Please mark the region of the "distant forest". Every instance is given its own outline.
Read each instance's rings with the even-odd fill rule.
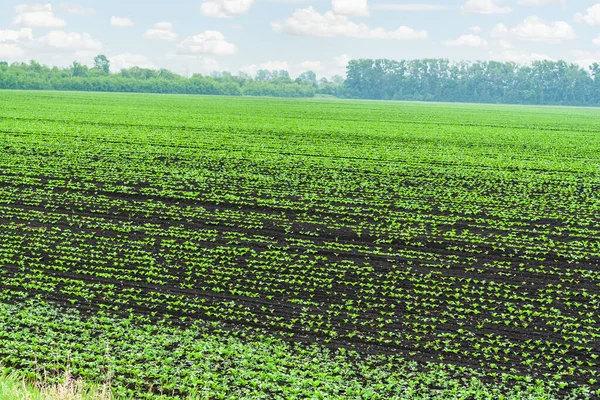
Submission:
[[[237,76],[227,72],[216,72],[209,75],[194,74],[188,78],[164,69],[157,70],[135,67],[124,69],[117,73],[110,73],[110,61],[102,54],[95,58],[92,68],[77,62],[66,68],[49,67],[34,61],[27,63],[14,63],[0,62],[0,89],[52,90],[191,94],[247,96],[303,97],[328,96],[355,99],[400,100],[525,104],[600,106],[600,65],[595,63],[586,70],[580,66],[562,61],[536,61],[529,65],[522,65],[512,62],[479,61],[475,62],[454,62],[444,59],[405,60],[369,59],[352,60],[348,63],[346,80],[340,76],[318,79],[314,72],[308,70],[293,80],[287,71],[275,71],[259,70],[255,77],[243,73]]]

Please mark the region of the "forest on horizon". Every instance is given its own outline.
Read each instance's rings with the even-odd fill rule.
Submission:
[[[364,59],[352,60],[347,64],[346,79],[340,76],[318,79],[315,72],[307,70],[294,79],[288,71],[259,70],[255,76],[242,73],[235,75],[229,72],[214,72],[209,75],[195,74],[185,77],[165,69],[157,70],[137,67],[127,68],[115,73],[110,71],[110,60],[102,54],[94,58],[93,68],[77,62],[65,68],[45,66],[33,60],[28,63],[14,63],[0,62],[0,89],[155,93],[242,96],[262,96],[307,98],[321,96],[355,99],[456,102],[548,105],[600,106],[600,65],[595,63],[586,69],[577,64],[560,61],[543,60],[524,65],[513,62],[481,61],[467,61],[453,62],[446,59],[393,60],[385,59]]]

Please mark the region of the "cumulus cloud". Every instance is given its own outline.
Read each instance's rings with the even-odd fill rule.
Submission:
[[[204,54],[227,55],[235,54],[237,51],[237,47],[233,44],[226,41],[224,36],[221,32],[209,30],[211,31],[206,31],[197,35],[185,38],[182,42],[177,45],[177,54]]]
[[[173,30],[173,25],[168,22],[160,22],[156,24],[155,23],[154,27],[147,30],[144,35],[147,38],[157,40],[162,40],[171,41],[177,39],[177,34]]]
[[[12,25],[20,25],[33,28],[58,28],[66,25],[65,21],[55,16],[51,4],[23,4],[15,7],[14,9],[17,15],[13,18]]]
[[[371,28],[365,24],[361,23],[354,23],[344,16],[338,15],[331,11],[321,14],[312,7],[310,5],[308,8],[296,10],[288,19],[283,22],[276,22],[272,24],[274,30],[278,32],[284,32],[289,34],[324,37],[344,37],[368,39],[418,40],[426,39],[428,35],[426,31],[419,31],[406,26],[402,26],[395,30],[391,31],[387,31],[382,28]]]
[[[323,69],[323,64],[319,61],[305,61],[301,63],[300,62],[299,67],[302,69],[306,71],[319,71]]]
[[[71,3],[61,3],[60,6],[63,10],[70,14],[76,15],[80,15],[84,16],[88,15],[92,15],[96,14],[96,10],[92,8],[86,7],[79,4]]]
[[[514,49],[514,45],[509,40],[503,39],[498,39],[500,40],[495,41],[495,45],[499,47],[500,49],[505,50]]]
[[[547,22],[536,16],[532,16],[526,18],[523,22],[513,29],[511,30],[511,34],[518,39],[522,40],[554,42],[559,42],[565,40],[571,40],[577,38],[573,29],[566,21],[559,21]]]
[[[14,43],[0,43],[0,59],[5,60],[9,60],[16,59],[21,57],[25,54],[24,50],[20,48],[18,44]]]
[[[351,59],[351,57],[347,54],[342,54],[342,55],[334,57],[334,61],[337,67],[341,67],[345,69]]]
[[[597,37],[592,40],[593,44],[598,45],[596,46],[600,46],[600,35],[597,36]]]
[[[571,53],[575,59],[575,63],[586,69],[588,69],[592,64],[596,63],[600,63],[600,53],[596,52],[592,52],[576,50]]]
[[[19,30],[0,30],[0,42],[9,42],[7,41],[14,42],[19,41],[23,39],[29,40],[33,40],[33,32],[31,28],[23,28]]]
[[[200,55],[194,54],[181,54],[169,53],[165,58],[171,63],[170,70],[179,72],[187,76],[190,73],[207,73],[219,70],[221,69],[217,60]]]
[[[507,38],[510,32],[509,28],[504,24],[502,23],[497,23],[492,30],[490,35],[495,38]]]
[[[342,55],[334,57],[332,66],[328,68],[329,76],[337,75],[346,76],[347,68],[348,64],[352,58],[347,54],[342,54]]]
[[[565,0],[519,0],[519,4],[526,5],[543,5],[560,4],[565,5]]]
[[[487,48],[488,42],[484,39],[477,35],[470,34],[466,34],[461,36],[456,39],[443,42],[443,45],[449,47],[462,47],[483,48]]]
[[[254,2],[254,0],[205,0],[201,7],[201,13],[205,16],[217,18],[229,18],[247,13]]]
[[[598,3],[593,6],[589,8],[583,13],[578,13],[575,15],[575,19],[577,22],[584,23],[591,25],[600,25],[600,3]]]
[[[22,48],[21,44],[25,43],[27,45],[33,41],[33,32],[31,28],[22,28],[18,30],[0,30],[0,60],[14,60],[22,58],[25,54],[25,50]]]
[[[111,63],[111,70],[114,72],[118,72],[123,69],[131,68],[136,66],[142,68],[155,69],[159,69],[154,63],[150,61],[148,57],[142,55],[127,53],[117,55],[108,57]]]
[[[368,16],[369,14],[368,0],[332,0],[332,9],[335,14],[347,16]]]
[[[494,14],[503,14],[511,12],[512,8],[508,6],[504,6],[501,4],[502,0],[467,0],[467,2],[463,5],[461,9],[463,13]]]
[[[114,16],[113,15],[110,19],[110,23],[112,26],[119,27],[130,27],[134,26],[134,22],[129,18],[120,17]]]
[[[85,54],[89,53],[91,54],[102,49],[102,43],[93,37],[88,33],[67,32],[62,30],[54,30],[39,39],[39,43],[43,44],[48,50],[63,52]]]
[[[491,36],[495,38],[504,39],[514,38],[515,39],[530,41],[541,41],[551,43],[557,43],[566,40],[572,40],[576,38],[575,33],[571,25],[564,21],[555,21],[547,22],[536,16],[529,16],[524,21],[513,28],[509,28],[503,24],[498,24],[492,29]]]

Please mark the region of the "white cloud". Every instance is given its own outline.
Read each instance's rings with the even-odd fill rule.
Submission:
[[[338,75],[345,77],[347,71],[346,69],[349,62],[352,58],[347,54],[343,54],[333,58],[333,66],[328,69],[329,76]]]
[[[0,43],[0,60],[13,59],[20,58],[25,54],[24,50],[20,48],[17,44],[12,44]]]
[[[502,0],[468,0],[461,8],[462,12],[466,14],[467,13],[492,14],[503,14],[511,12],[513,8],[506,6],[501,5]]]
[[[25,50],[21,47],[21,43],[25,41],[28,46],[33,40],[33,32],[31,28],[22,28],[18,30],[0,30],[0,60],[4,61],[7,60],[15,60],[25,56]]]
[[[12,22],[13,25],[20,25],[33,28],[35,27],[44,28],[55,28],[62,27],[66,25],[65,21],[55,16],[53,12],[51,4],[35,4],[31,5],[23,4],[15,7],[14,9],[17,14],[14,18]]]
[[[590,25],[600,25],[600,3],[598,3],[593,6],[589,8],[583,13],[578,13],[574,16],[576,21],[582,23],[586,23]]]
[[[96,14],[96,10],[92,8],[86,7],[79,4],[71,3],[61,3],[60,7],[68,13],[70,14],[79,15],[92,15]]]
[[[309,6],[308,8],[296,10],[288,19],[283,22],[276,22],[272,24],[274,30],[278,32],[285,32],[289,34],[300,35],[324,37],[344,37],[370,39],[416,40],[426,39],[428,35],[426,31],[418,31],[406,26],[402,26],[393,31],[387,31],[382,28],[372,28],[362,23],[358,24],[350,21],[347,17],[338,15],[330,11],[323,14],[318,13],[313,7]]]
[[[244,66],[238,69],[242,72],[246,73],[254,77],[259,70],[277,71],[281,70],[290,71],[290,64],[285,61],[268,61],[258,65],[254,64]]]
[[[560,4],[565,5],[565,0],[519,0],[519,4],[524,5],[543,5],[556,4]]]
[[[187,76],[191,73],[207,73],[220,70],[219,63],[214,59],[199,55],[193,54],[182,54],[168,53],[166,59],[172,63],[170,70],[175,71]]]
[[[575,58],[575,63],[576,63],[587,70],[592,64],[596,63],[600,63],[600,53],[596,52],[596,53],[578,50],[576,50],[571,53]]]
[[[509,41],[504,39],[500,39],[496,41],[495,40],[495,45],[496,45],[501,49],[505,50],[514,49],[514,45]]]
[[[218,18],[229,18],[247,13],[254,2],[254,0],[205,0],[201,7],[201,15]]]
[[[202,53],[206,54],[227,55],[235,54],[237,51],[237,46],[226,41],[224,35],[218,31],[206,31],[204,32],[187,38],[177,45],[177,52],[180,54],[197,54]]]
[[[114,72],[118,72],[118,71],[136,66],[142,68],[155,69],[159,69],[156,65],[150,61],[148,57],[142,55],[127,53],[117,55],[108,57],[111,63],[111,70]]]
[[[555,43],[564,40],[571,40],[577,38],[573,29],[566,21],[559,21],[547,22],[536,16],[532,16],[526,18],[523,22],[511,30],[511,35],[521,40],[540,41]]]
[[[488,42],[484,39],[477,35],[470,34],[466,34],[461,36],[456,39],[443,42],[443,45],[449,47],[464,47],[483,48],[487,48]]]
[[[443,11],[451,10],[453,8],[451,6],[435,4],[406,4],[384,3],[378,3],[370,6],[370,8],[375,10],[394,11],[428,12]]]
[[[495,38],[504,39],[514,38],[515,39],[531,41],[542,41],[550,43],[557,43],[564,40],[572,40],[576,38],[575,33],[571,25],[564,21],[557,21],[547,22],[536,16],[529,16],[521,23],[515,27],[510,29],[502,23],[498,24],[492,29],[491,36]]]
[[[113,26],[118,27],[129,27],[134,26],[134,22],[129,18],[111,16],[110,20],[110,24]]]
[[[600,46],[600,35],[599,35],[595,38],[594,38],[592,42],[594,42],[592,43],[598,46]]]
[[[0,42],[5,42],[9,41],[14,42],[24,39],[29,40],[33,40],[33,34],[31,28],[23,28],[19,30],[0,30]]]
[[[473,26],[469,29],[473,32],[476,33],[480,33],[482,30],[483,29],[479,26]]]
[[[275,71],[284,70],[289,71],[290,69],[290,65],[288,62],[282,61],[267,61],[267,62],[260,64],[260,68],[263,69],[271,71]]]
[[[67,52],[73,52],[83,54],[91,54],[102,49],[102,43],[96,39],[95,39],[88,33],[67,32],[60,30],[54,30],[39,39],[39,43],[40,43],[54,51]]]
[[[508,27],[504,24],[503,23],[499,23],[494,26],[494,27],[491,32],[491,37],[496,38],[505,38],[509,35],[510,31]]]
[[[335,14],[347,16],[368,16],[369,14],[368,0],[332,0],[332,9]]]
[[[337,67],[341,67],[345,69],[351,58],[350,56],[346,54],[342,54],[342,55],[335,57],[334,56],[334,61]]]
[[[322,63],[322,68],[317,71],[319,76],[324,76],[330,78],[335,75],[346,76],[346,68],[349,62],[352,58],[347,54],[341,54],[343,55],[336,56],[331,59],[326,61]]]
[[[154,27],[147,30],[144,35],[147,38],[157,40],[162,40],[171,41],[177,39],[177,34],[173,30],[173,25],[168,22],[161,22],[154,25]]]
[[[323,69],[323,64],[319,61],[305,61],[301,63],[300,62],[299,67],[305,71],[319,71]]]
[[[295,70],[295,72],[300,73],[309,70],[316,72],[318,77],[325,77],[330,78],[336,75],[346,76],[346,67],[351,58],[348,54],[343,54],[324,61],[310,61],[299,64]]]

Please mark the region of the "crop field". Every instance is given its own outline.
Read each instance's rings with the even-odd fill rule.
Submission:
[[[0,366],[32,377],[65,370],[94,383],[109,380],[116,396],[162,398],[192,395],[202,398],[466,398],[600,398],[600,109],[436,104],[0,91]]]

